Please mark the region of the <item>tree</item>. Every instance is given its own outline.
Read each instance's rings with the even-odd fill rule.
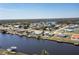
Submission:
[[[22,28],[21,24],[20,26],[19,24],[19,28]]]
[[[24,29],[27,29],[28,27],[29,26],[24,26]]]

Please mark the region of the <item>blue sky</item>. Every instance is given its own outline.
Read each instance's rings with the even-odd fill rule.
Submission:
[[[7,4],[3,3],[0,3],[0,19],[29,19],[42,18],[66,18],[73,17],[71,18],[78,17],[79,17],[79,4],[60,4],[56,3],[58,4],[52,3],[47,3],[47,4],[45,3],[41,4],[43,3],[37,4],[39,3],[35,4],[30,3],[32,4],[27,3],[23,4],[24,3],[18,3],[14,4],[8,3],[10,4],[6,3]]]

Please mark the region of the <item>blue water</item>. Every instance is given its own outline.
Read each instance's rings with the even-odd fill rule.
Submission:
[[[12,46],[17,46],[17,51],[24,52],[22,53],[35,54],[40,54],[43,49],[44,51],[44,49],[48,51],[50,55],[62,55],[67,54],[65,55],[69,54],[67,55],[71,54],[74,55],[72,54],[77,54],[75,55],[79,54],[79,46],[75,46],[71,44],[62,43],[58,43],[53,41],[43,40],[38,40],[33,38],[21,37],[17,35],[5,34],[1,34],[0,32],[0,48],[6,49]]]

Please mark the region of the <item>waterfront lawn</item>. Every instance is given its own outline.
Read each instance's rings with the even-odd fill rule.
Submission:
[[[65,38],[57,37],[53,36],[55,37],[49,37],[48,41],[49,40],[55,41],[59,42],[62,42],[71,43],[75,45],[79,45],[79,41],[75,41],[70,39],[71,38]]]

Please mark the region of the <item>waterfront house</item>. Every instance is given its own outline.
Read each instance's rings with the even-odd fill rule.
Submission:
[[[75,34],[71,36],[71,40],[79,41],[79,34]]]
[[[44,31],[44,35],[47,36],[54,36],[52,35],[54,34],[49,31]]]
[[[65,34],[56,34],[55,36],[60,37],[62,37],[65,38],[69,36]]]

